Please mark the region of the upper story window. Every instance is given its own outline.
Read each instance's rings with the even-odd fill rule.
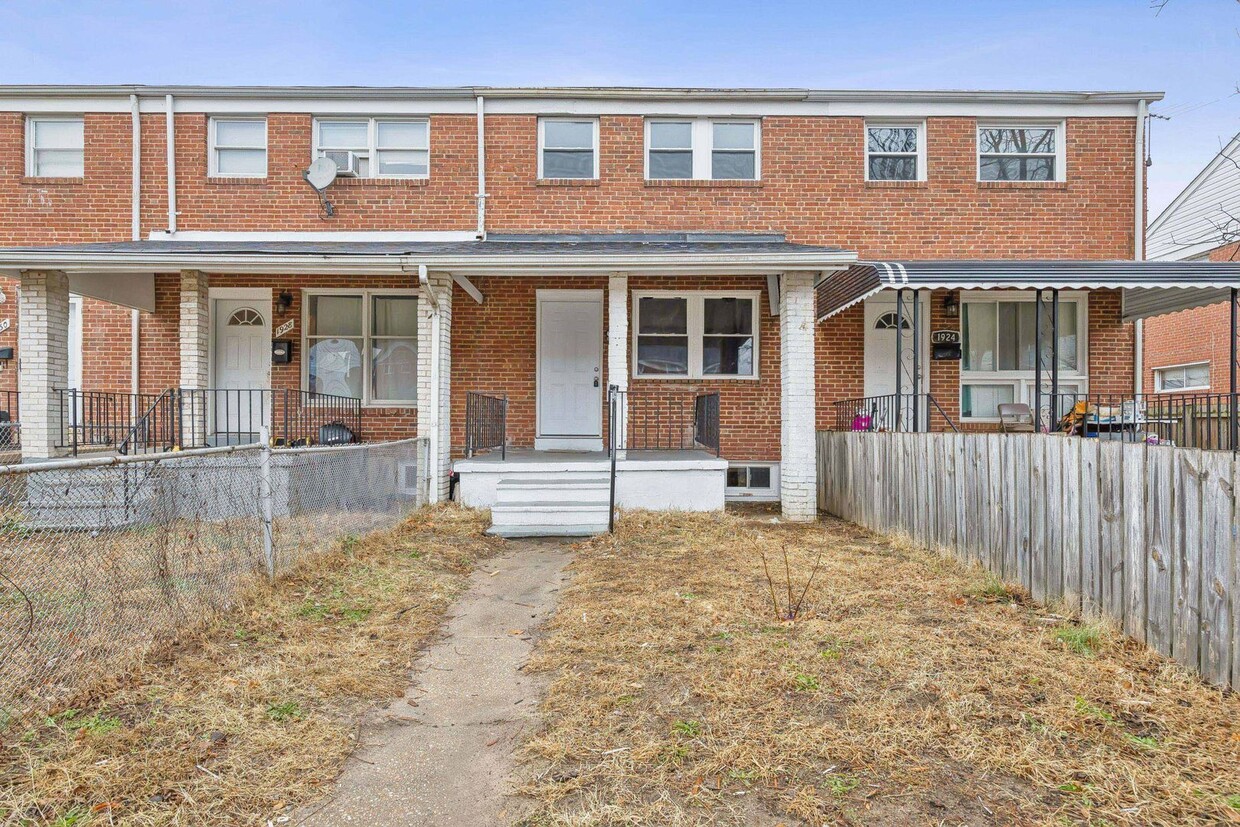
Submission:
[[[978,125],[978,172],[980,181],[1064,181],[1062,124],[1029,126],[995,125]]]
[[[866,179],[872,181],[911,181],[926,180],[925,125],[918,123],[882,124],[866,123]]]
[[[84,120],[80,117],[32,117],[27,119],[27,156],[26,161],[27,175],[31,177],[84,177]]]
[[[562,119],[542,118],[538,126],[538,177],[542,179],[595,179],[599,177],[598,154],[598,121],[590,119]]]
[[[636,315],[634,327],[636,341],[634,351],[635,375],[641,377],[686,378],[720,377],[751,378],[757,375],[758,294],[752,293],[723,294],[705,293],[646,293],[633,296]]]
[[[1155,390],[1159,392],[1177,392],[1207,390],[1210,388],[1210,362],[1197,363],[1159,368],[1154,370]]]
[[[646,123],[646,178],[653,180],[757,180],[760,176],[760,122],[750,120],[665,119],[648,119]]]
[[[209,149],[210,165],[209,174],[213,177],[265,177],[267,173],[267,131],[265,118],[212,118],[209,123]]]
[[[344,176],[364,178],[427,178],[429,174],[429,121],[425,119],[392,119],[359,118],[355,119],[316,119],[314,131],[315,139],[315,157],[329,157],[333,159]]]

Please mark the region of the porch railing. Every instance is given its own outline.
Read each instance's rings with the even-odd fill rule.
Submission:
[[[275,447],[359,442],[362,435],[361,399],[294,389],[200,389],[172,388],[160,394],[135,394],[67,389],[57,390],[60,427],[58,446],[77,454],[81,448],[114,449],[122,453],[137,454],[180,448],[196,448],[257,442],[260,428],[268,428]]]
[[[833,404],[835,423],[834,429],[838,431],[899,432],[923,432],[935,430],[944,425],[956,433],[959,428],[932,394],[891,394],[885,395],[839,400]]]
[[[1240,394],[1159,394],[1121,395],[1062,393],[1046,400],[1041,420],[1052,423],[1051,430],[1084,437],[1174,445],[1179,447],[1235,451],[1240,448]]]
[[[466,392],[465,444],[465,457],[472,457],[479,451],[499,449],[502,460],[506,460],[506,450],[507,436],[506,432],[508,401],[506,395],[477,392]]]
[[[20,392],[13,390],[0,391],[0,452],[17,450],[21,448],[20,435]]]
[[[716,392],[678,392],[626,391],[611,385],[609,389],[609,403],[615,410],[615,421],[610,425],[614,438],[609,440],[609,451],[614,446],[624,450],[708,450],[719,456],[721,451],[720,436],[720,394]]]

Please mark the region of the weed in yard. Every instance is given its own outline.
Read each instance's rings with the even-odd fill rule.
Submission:
[[[89,818],[90,814],[87,809],[79,807],[74,807],[62,815],[52,822],[52,827],[74,827],[85,824]]]
[[[1103,643],[1105,631],[1100,625],[1084,623],[1082,624],[1067,624],[1060,627],[1054,633],[1054,639],[1065,645],[1072,651],[1078,654],[1091,657],[1096,655]]]
[[[1013,591],[998,577],[990,572],[985,572],[981,583],[965,592],[966,596],[980,600],[993,602],[1010,601],[1014,596]]]
[[[793,676],[794,689],[800,692],[815,692],[819,690],[820,686],[819,679],[814,675],[797,672]]]
[[[1108,724],[1114,723],[1116,719],[1114,715],[1102,708],[1092,704],[1080,696],[1075,696],[1073,704],[1073,709],[1079,715],[1096,719]]]
[[[679,734],[688,737],[696,737],[700,735],[701,731],[701,727],[700,723],[690,720],[678,720],[673,723],[671,728],[673,733]]]
[[[357,548],[361,541],[358,536],[350,534],[345,536],[341,539],[341,550],[347,554],[353,553]]]
[[[1233,794],[1225,797],[1225,802],[1227,806],[1235,810],[1240,811],[1240,794]]]
[[[1133,735],[1129,733],[1123,733],[1123,736],[1126,741],[1134,746],[1148,750],[1155,750],[1159,748],[1160,744],[1157,738],[1150,736],[1143,736]]]
[[[286,701],[284,702],[268,704],[266,710],[268,717],[277,722],[286,722],[292,720],[300,720],[305,716],[300,704],[294,701]]]
[[[828,789],[835,798],[842,798],[854,790],[860,783],[858,779],[852,775],[840,774],[829,774],[824,778]]]

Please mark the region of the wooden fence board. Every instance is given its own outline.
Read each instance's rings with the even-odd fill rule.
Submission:
[[[1124,482],[1123,491],[1123,547],[1125,578],[1125,610],[1123,628],[1126,634],[1139,640],[1145,641],[1145,614],[1146,604],[1144,587],[1146,569],[1145,488],[1146,456],[1149,450],[1145,444],[1121,444],[1123,455]]]
[[[1226,683],[1231,675],[1231,639],[1233,628],[1234,597],[1231,593],[1235,517],[1233,485],[1234,481],[1233,456],[1222,453],[1209,453],[1202,457],[1202,522],[1199,668],[1203,676],[1212,683]]]
[[[1082,612],[1090,617],[1100,615],[1102,611],[1102,578],[1099,541],[1101,526],[1099,507],[1100,498],[1098,464],[1098,444],[1096,440],[1078,440],[1080,455],[1079,497],[1080,503],[1079,547],[1081,571]]]
[[[1171,539],[1175,501],[1175,489],[1172,483],[1175,454],[1171,448],[1157,447],[1145,452],[1145,557],[1145,640],[1150,647],[1165,655],[1171,655],[1171,625],[1174,559]]]
[[[1175,570],[1172,628],[1172,656],[1183,665],[1196,669],[1199,664],[1199,628],[1201,520],[1201,453],[1180,451],[1176,462],[1177,520],[1173,536],[1174,572]]]
[[[1240,686],[1240,575],[1236,491],[1240,463],[1229,453],[1037,435],[823,433],[818,439],[819,503],[832,513],[879,531],[905,535],[920,545],[952,551],[960,558],[979,562],[1004,579],[1018,581],[1043,600],[1065,597],[1084,613],[1109,615],[1128,633],[1200,672],[1214,684]]]

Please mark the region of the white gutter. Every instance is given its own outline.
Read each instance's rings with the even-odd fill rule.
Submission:
[[[1144,239],[1146,226],[1145,215],[1145,143],[1144,139],[1148,112],[1148,102],[1143,99],[1138,102],[1136,141],[1134,244],[1134,259],[1139,261],[1145,258]],[[1134,394],[1141,395],[1144,390],[1144,330],[1143,319],[1134,322]]]
[[[477,204],[477,239],[482,240],[486,239],[486,181],[485,130],[485,104],[484,97],[480,95],[476,98],[477,106],[477,140],[478,188],[476,196]]]
[[[131,94],[130,98],[131,114],[131,236],[134,241],[141,240],[141,121],[139,100],[137,94]],[[131,393],[135,395],[135,407],[137,403],[136,397],[140,390],[140,374],[139,341],[140,317],[138,309],[131,309]]]
[[[419,285],[431,304],[430,393],[429,405],[430,411],[428,426],[428,461],[431,466],[428,500],[431,504],[438,502],[440,493],[438,453],[439,449],[440,381],[440,370],[441,344],[440,339],[441,315],[438,297],[429,282],[427,264],[418,264],[417,269]]]
[[[167,174],[167,182],[168,222],[167,231],[174,234],[177,230],[176,189],[175,148],[174,109],[174,98],[172,94],[168,94],[165,99],[166,107]]]

